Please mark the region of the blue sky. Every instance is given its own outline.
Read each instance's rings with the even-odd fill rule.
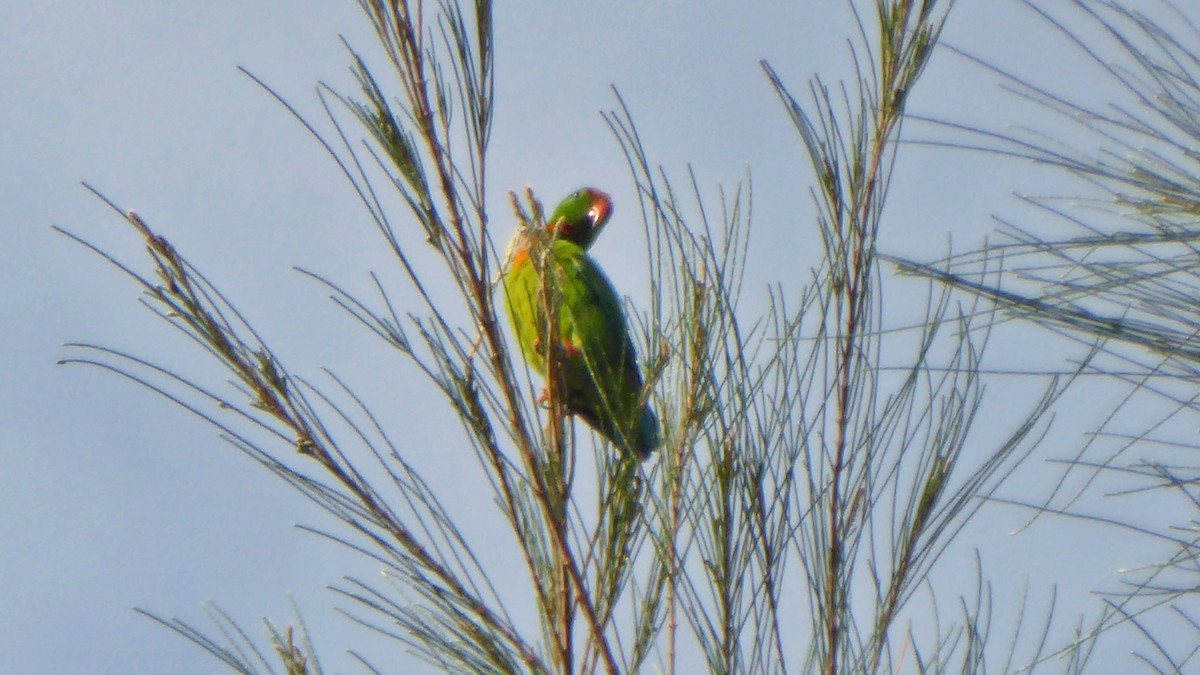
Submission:
[[[236,67],[244,65],[312,118],[321,115],[312,87],[319,80],[348,92],[352,85],[340,36],[368,51],[372,43],[354,2],[212,0],[202,3],[125,0],[111,3],[9,3],[0,13],[0,204],[0,315],[4,322],[0,392],[0,579],[0,670],[23,673],[215,672],[210,658],[132,611],[133,606],[203,624],[202,602],[212,599],[254,632],[262,615],[286,623],[293,597],[319,637],[326,666],[341,673],[355,669],[341,648],[360,647],[382,667],[411,672],[385,656],[387,647],[329,611],[338,600],[323,588],[350,573],[372,579],[373,566],[294,527],[331,524],[289,489],[217,439],[212,430],[150,393],[93,369],[55,366],[72,340],[124,348],[212,380],[205,360],[138,305],[136,287],[50,227],[63,227],[138,265],[143,247],[125,224],[79,185],[86,180],[125,208],[134,208],[234,298],[287,364],[309,376],[328,365],[378,401],[434,483],[460,496],[464,513],[493,507],[466,475],[474,468],[451,417],[431,402],[431,389],[325,299],[322,290],[291,267],[311,267],[355,289],[368,289],[371,268],[399,284],[400,278],[348,186],[314,141]],[[615,105],[609,84],[617,84],[636,117],[651,155],[681,180],[690,161],[703,185],[731,184],[753,170],[756,202],[751,284],[802,283],[818,260],[805,158],[757,63],[765,57],[800,94],[809,76],[849,76],[846,45],[851,29],[841,3],[613,2],[601,13],[585,3],[524,2],[502,3],[497,12],[498,100],[492,150],[493,223],[505,228],[506,192],[532,186],[549,201],[585,183],[605,187],[616,197],[616,217],[593,251],[636,304],[645,285],[644,260],[627,254],[641,229],[624,160],[597,112]],[[979,244],[995,227],[990,215],[1014,210],[1013,192],[1052,189],[1051,178],[1013,162],[915,146],[903,149],[882,240],[887,251],[928,258]],[[1037,594],[1058,581],[1071,596],[1070,612],[1091,610],[1089,590],[1111,582],[1117,567],[1137,563],[1113,551],[1096,527],[1042,524],[1017,538],[1007,536],[1022,518],[997,508],[964,533],[943,564],[969,590],[975,545],[1005,588],[1018,588],[1028,575]],[[1108,83],[1016,2],[960,0],[946,32],[948,42],[1046,83],[1068,82],[1084,98]],[[914,112],[1002,127],[1030,113],[979,69],[943,51],[936,59],[909,104]],[[1117,393],[1097,386],[1077,414],[1066,414],[1049,453],[1062,457]],[[993,356],[1012,367],[1052,363],[1070,351],[1030,355],[1024,345],[1032,333],[1013,330]],[[1001,381],[990,389],[985,429],[1027,401],[1028,392]],[[897,315],[924,302],[923,287],[897,285]],[[1039,459],[1023,478],[1034,492],[1046,475]]]

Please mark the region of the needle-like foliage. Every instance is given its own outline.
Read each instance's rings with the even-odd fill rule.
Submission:
[[[1096,636],[1114,626],[1131,627],[1144,640],[1135,657],[1157,672],[1188,672],[1198,663],[1200,556],[1195,526],[1200,516],[1195,437],[1200,358],[1197,342],[1200,311],[1200,97],[1200,33],[1186,4],[1077,0],[1067,4],[1023,3],[1087,59],[1111,84],[1105,104],[1095,104],[1063,86],[1035,84],[1030,78],[975,61],[1000,76],[1014,94],[1066,124],[1071,142],[1054,142],[1052,134],[1025,126],[1003,131],[948,125],[965,133],[961,145],[1036,162],[1081,180],[1079,195],[1024,197],[1030,213],[1023,222],[1005,219],[1000,242],[930,263],[897,260],[898,267],[984,299],[1010,316],[1030,321],[1096,351],[1092,373],[1122,384],[1126,391],[1116,408],[1073,454],[1057,490],[1034,509],[1068,518],[1107,524],[1146,541],[1144,550],[1167,551],[1159,562],[1124,571],[1117,589],[1102,589],[1109,611],[1094,627],[1081,633],[1077,649],[1090,649]],[[1143,508],[1153,512],[1151,520],[1136,517]]]
[[[379,564],[384,583],[347,579],[338,586],[352,616],[440,669],[471,673],[684,672],[754,673],[985,670],[990,595],[963,602],[962,620],[941,620],[949,600],[936,597],[916,612],[913,600],[951,541],[1038,441],[1041,419],[1066,386],[1056,380],[998,437],[975,439],[970,430],[984,403],[979,369],[991,316],[975,307],[955,309],[944,295],[932,295],[916,338],[887,330],[881,313],[884,291],[876,248],[907,103],[929,61],[952,2],[883,0],[851,4],[859,31],[849,55],[861,72],[856,83],[809,82],[809,97],[796,97],[776,65],[761,66],[798,138],[799,155],[812,171],[815,214],[797,213],[797,227],[815,227],[823,255],[807,286],[758,289],[746,284],[753,199],[751,181],[709,193],[690,172],[682,183],[652,162],[624,99],[603,117],[628,162],[643,220],[650,282],[648,307],[626,306],[646,383],[643,395],[662,419],[662,448],[641,464],[573,425],[558,387],[556,350],[548,349],[545,406],[535,404],[538,385],[517,356],[498,317],[502,243],[517,228],[544,231],[545,215],[534,191],[512,196],[512,217],[488,212],[488,147],[495,99],[492,3],[359,0],[382,50],[375,58],[350,50],[358,92],[318,87],[327,132],[279,99],[337,162],[392,254],[417,302],[402,304],[395,289],[374,278],[378,294],[366,299],[315,273],[341,307],[426,377],[461,423],[464,455],[473,453],[529,583],[517,589],[496,580],[514,562],[480,549],[377,416],[349,384],[330,372],[318,385],[285,366],[221,292],[137,214],[116,209],[146,242],[152,273],[108,258],[142,285],[146,305],[206,351],[232,382],[232,390],[210,391],[177,371],[104,347],[79,345],[71,361],[103,367],[152,388],[217,427],[224,437],[334,516],[342,528],[321,532]],[[238,671],[273,671],[269,661],[225,614],[216,615],[225,640],[209,639],[183,622],[165,622]],[[272,650],[287,672],[318,672],[311,644],[271,628]],[[540,316],[553,323],[559,298],[543,243],[534,238],[530,254],[539,269]],[[766,293],[767,311],[748,315],[745,296]],[[885,369],[884,354],[908,354],[902,367]],[[439,285],[428,270],[432,260],[451,283]],[[509,611],[519,600],[537,619]]]

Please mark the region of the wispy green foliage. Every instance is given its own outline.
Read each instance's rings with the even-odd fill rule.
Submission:
[[[166,620],[145,612],[146,616],[173,630],[205,651],[232,671],[245,674],[278,672],[272,659],[267,657],[250,636],[227,614],[218,607],[210,606],[208,610],[210,621],[220,635],[220,639],[214,638],[180,619]],[[282,631],[269,621],[263,621],[274,657],[287,675],[321,675],[323,671],[317,659],[307,628],[297,612],[297,623],[300,629],[298,643],[295,627],[290,625]]]
[[[1006,219],[999,243],[930,263],[896,260],[901,270],[926,277],[988,301],[1008,315],[1033,322],[1085,345],[1093,353],[1092,372],[1128,386],[1118,406],[1074,453],[1058,489],[1041,504],[1028,504],[1041,512],[1116,526],[1131,536],[1145,537],[1148,550],[1168,550],[1162,562],[1124,572],[1119,589],[1104,589],[1108,613],[1092,628],[1081,630],[1076,650],[1091,650],[1098,635],[1115,626],[1132,627],[1145,641],[1136,658],[1157,672],[1185,672],[1195,668],[1200,568],[1195,527],[1200,497],[1195,488],[1195,385],[1200,379],[1200,352],[1195,348],[1200,307],[1200,227],[1200,158],[1195,149],[1200,142],[1200,33],[1183,4],[1082,0],[1070,3],[1023,3],[1090,61],[1112,86],[1102,92],[1108,103],[1094,104],[1063,82],[1041,85],[1024,76],[975,60],[999,76],[1015,94],[1068,125],[1071,143],[1056,142],[1050,133],[1024,127],[999,132],[957,123],[947,125],[965,134],[960,145],[1033,161],[1081,179],[1079,195],[1026,197],[1027,223]],[[1141,500],[1153,503],[1154,521],[1135,520]],[[1121,500],[1118,517],[1108,516],[1104,501]]]
[[[496,312],[502,242],[516,228],[540,233],[546,222],[534,192],[512,198],[514,219],[489,217],[487,157],[494,97],[492,4],[359,0],[382,50],[374,57],[350,50],[358,92],[318,88],[329,131],[323,134],[288,107],[336,161],[392,251],[419,303],[401,305],[396,291],[375,278],[376,297],[360,298],[319,274],[339,305],[425,375],[457,417],[526,573],[527,587],[501,587],[496,575],[512,563],[479,548],[393,440],[365,401],[334,374],[321,386],[293,374],[214,286],[134,213],[121,213],[146,241],[155,273],[144,276],[113,260],[141,284],[150,307],[211,353],[236,385],[232,391],[208,392],[178,373],[120,352],[86,345],[75,359],[128,376],[203,417],[230,441],[335,516],[344,529],[321,533],[378,563],[384,582],[347,579],[337,587],[353,617],[440,668],[454,672],[724,672],[892,672],[909,669],[984,671],[988,599],[983,589],[962,618],[913,632],[903,614],[947,545],[1038,441],[1041,419],[1065,387],[1054,381],[1002,438],[975,439],[969,431],[984,403],[979,368],[992,316],[975,307],[955,312],[945,296],[933,296],[915,341],[888,331],[879,318],[883,294],[876,247],[906,106],[941,32],[951,1],[875,0],[849,55],[861,72],[855,84],[810,82],[811,100],[796,98],[774,66],[762,64],[811,164],[822,260],[805,288],[747,288],[752,182],[708,192],[690,172],[682,186],[650,159],[624,99],[604,117],[630,167],[644,222],[650,282],[648,308],[627,307],[650,401],[662,421],[663,446],[648,463],[636,463],[570,422],[557,388],[555,349],[548,350],[545,407],[535,403],[537,385],[513,350]],[[181,623],[165,622],[235,668],[271,671],[266,658],[232,651]],[[311,646],[271,628],[273,652],[289,673],[317,667]],[[886,372],[880,355],[896,341],[915,347],[905,367]],[[555,321],[553,285],[542,268],[540,303],[547,321]],[[222,615],[218,628],[235,647],[253,644]],[[768,311],[748,316],[745,296],[767,293]],[[446,291],[425,271],[432,259],[451,282]],[[536,613],[536,620],[509,614],[516,599]]]

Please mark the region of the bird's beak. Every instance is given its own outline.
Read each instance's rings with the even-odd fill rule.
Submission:
[[[592,222],[594,230],[598,233],[601,228],[606,224],[612,212],[613,207],[611,198],[608,194],[598,190],[592,189],[591,194],[593,201],[592,207],[589,211],[589,216]]]

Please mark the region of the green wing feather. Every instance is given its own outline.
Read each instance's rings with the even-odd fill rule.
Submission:
[[[643,382],[619,297],[608,279],[582,248],[570,241],[556,240],[549,244],[545,265],[552,306],[557,303],[558,315],[555,340],[547,340],[544,334],[547,324],[542,309],[539,272],[525,241],[525,255],[518,253],[504,278],[505,294],[511,320],[523,353],[535,370],[546,375],[546,346],[552,344],[562,348],[561,373],[564,400],[570,412],[577,415],[618,447],[641,456],[649,454],[659,443],[658,422],[652,411],[642,401]]]

